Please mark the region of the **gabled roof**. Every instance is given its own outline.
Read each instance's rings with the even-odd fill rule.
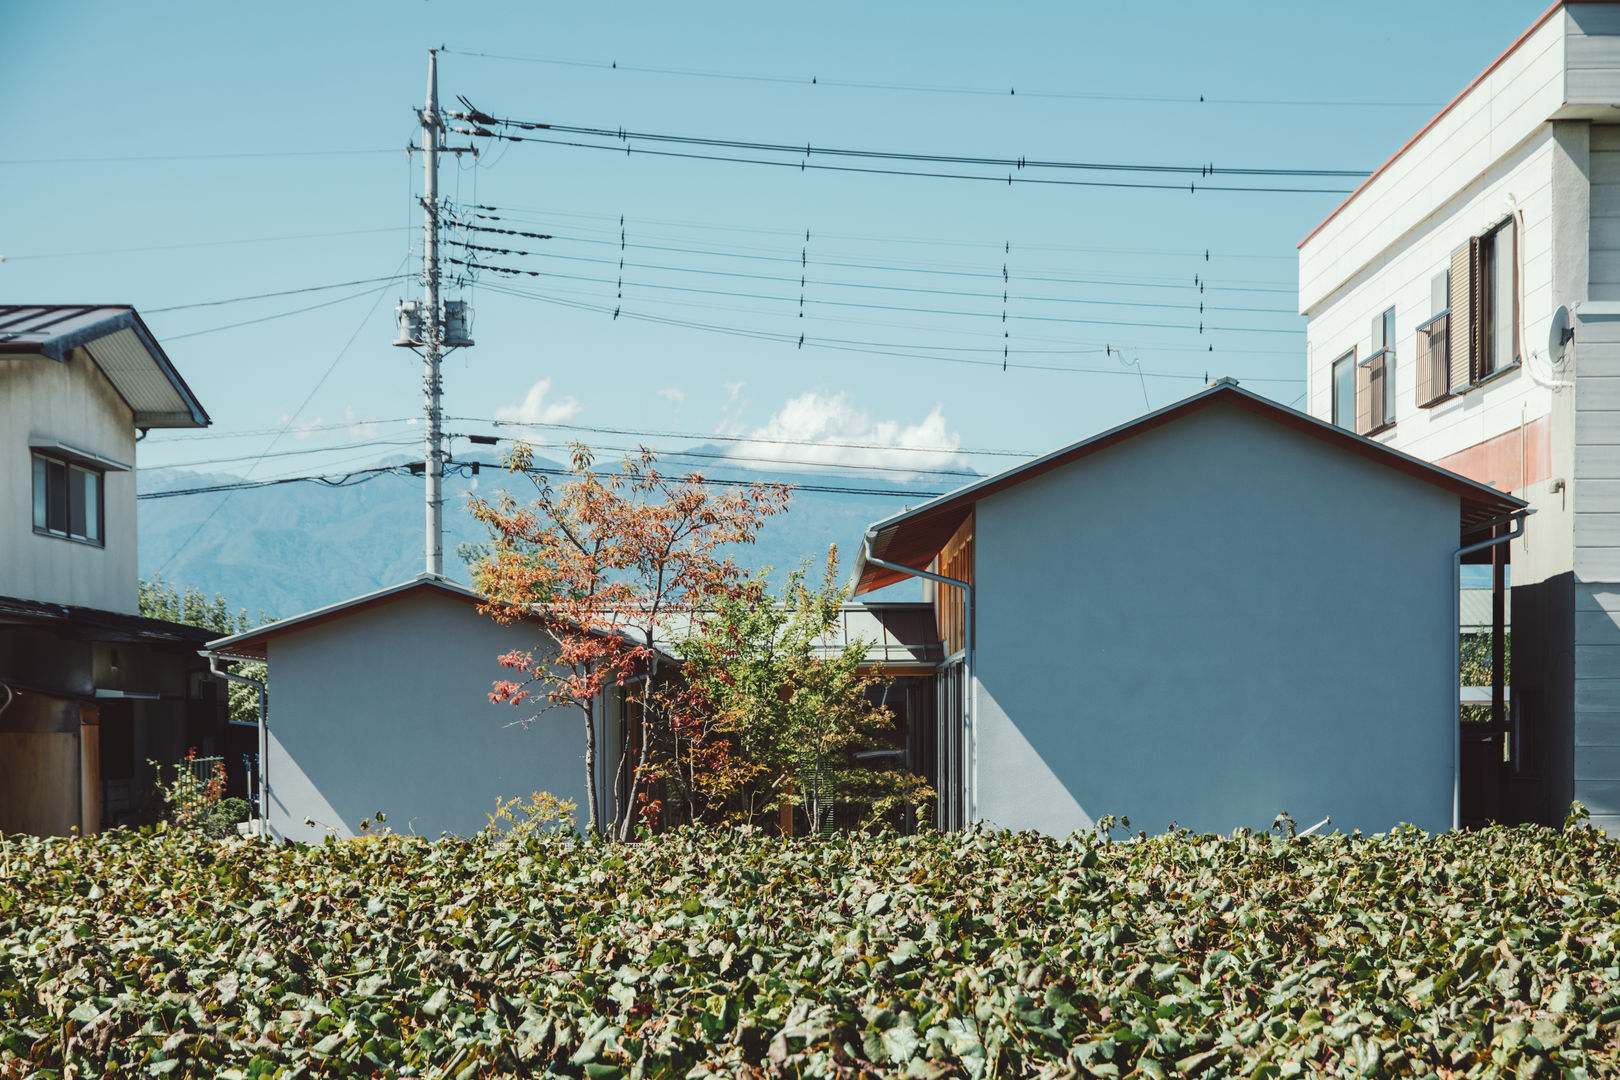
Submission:
[[[80,606],[9,597],[0,597],[0,625],[28,625],[45,627],[64,637],[101,642],[136,642],[152,644],[175,643],[188,644],[194,648],[204,643],[213,632],[204,628],[152,618]]]
[[[867,563],[868,544],[873,557],[919,569],[926,568],[979,500],[1217,404],[1233,406],[1460,496],[1462,533],[1501,518],[1529,505],[1517,498],[1245,390],[1230,379],[1221,379],[1190,397],[1006,471],[964,487],[870,526],[852,572],[856,595],[902,580],[906,575]]]
[[[35,354],[66,363],[75,349],[84,349],[132,410],[136,428],[205,427],[212,422],[133,307],[128,305],[0,305],[0,354]]]
[[[475,606],[482,603],[482,598],[470,589],[444,578],[422,574],[406,582],[323,607],[233,635],[208,642],[207,650],[235,657],[262,660],[267,658],[267,644],[270,639],[356,614],[367,609],[394,602],[412,594],[434,591],[465,601]]]

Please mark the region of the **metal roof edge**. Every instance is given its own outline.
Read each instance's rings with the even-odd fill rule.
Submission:
[[[324,621],[351,609],[374,604],[420,588],[434,588],[455,596],[475,601],[482,602],[483,598],[471,589],[445,578],[423,574],[404,582],[273,622],[257,628],[209,641],[205,648],[211,652],[226,652],[245,643],[280,635],[317,620]]]
[[[132,318],[132,328],[160,369],[190,410],[194,422],[200,427],[211,426],[211,419],[197,398],[135,309],[131,306],[129,314]]]
[[[1502,52],[1383,163],[1372,172],[1296,245],[1296,249],[1301,249],[1357,198],[1377,179],[1477,87],[1558,11],[1568,4],[1610,2],[1610,0],[1553,0],[1552,4]]]
[[[1082,456],[1097,444],[1125,439],[1208,405],[1218,396],[1233,398],[1233,403],[1258,416],[1286,423],[1304,433],[1358,454],[1391,467],[1403,466],[1417,479],[1450,490],[1462,498],[1471,493],[1477,497],[1517,510],[1529,506],[1525,500],[1282,404],[1244,388],[1230,378],[1220,378],[1198,392],[1059,449],[937,497],[918,506],[873,523],[866,530],[855,564],[851,595],[859,595],[860,584],[865,575],[867,541],[912,519],[961,503],[975,504],[986,489],[1000,490],[1023,481],[1016,478],[1025,473],[1038,474]]]

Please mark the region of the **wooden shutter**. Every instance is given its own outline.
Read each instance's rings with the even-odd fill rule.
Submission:
[[[1455,392],[1469,385],[1476,378],[1479,341],[1476,320],[1479,307],[1477,292],[1478,288],[1479,239],[1474,237],[1454,251],[1451,256],[1449,337],[1450,355],[1450,389]]]
[[[1416,337],[1416,401],[1421,406],[1433,400],[1437,395],[1435,384],[1435,364],[1433,358],[1434,343],[1433,336],[1433,326],[1426,330],[1418,330]]]
[[[1371,384],[1369,367],[1357,362],[1355,382],[1355,430],[1357,434],[1366,434],[1373,429],[1373,394],[1375,389]]]

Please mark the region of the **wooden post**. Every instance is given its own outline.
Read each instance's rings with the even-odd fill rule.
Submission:
[[[1491,548],[1493,580],[1492,599],[1492,694],[1491,717],[1494,730],[1503,734],[1506,730],[1505,685],[1506,652],[1505,575],[1508,557],[1507,544],[1499,544]],[[1500,535],[1505,526],[1497,526],[1493,534]]]
[[[81,705],[79,712],[79,831],[81,836],[93,835],[99,832],[102,810],[102,799],[99,742],[99,709],[92,705]]]

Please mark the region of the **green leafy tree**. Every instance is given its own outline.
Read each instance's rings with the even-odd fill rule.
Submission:
[[[223,595],[216,593],[211,600],[199,589],[190,586],[183,590],[159,575],[150,580],[142,579],[139,584],[139,615],[215,631],[221,637],[242,632],[275,620],[261,611],[255,621],[244,608],[234,610]],[[227,688],[229,716],[233,722],[256,724],[258,720],[257,689],[247,685],[233,682]],[[254,662],[238,662],[235,673],[264,682],[268,678],[266,664]]]
[[[1465,686],[1490,686],[1492,681],[1492,636],[1488,633],[1462,635],[1459,660],[1460,683]],[[1491,719],[1491,710],[1489,706],[1464,705],[1461,709],[1461,721],[1466,722],[1483,722]],[[1511,635],[1506,635],[1504,641],[1504,685],[1511,685]]]
[[[819,584],[809,580],[809,563],[790,573],[780,594],[773,597],[765,574],[745,582],[705,610],[694,613],[690,632],[675,647],[683,661],[680,722],[674,725],[664,758],[666,783],[661,790],[690,821],[748,819],[790,807],[802,813],[812,832],[819,832],[835,804],[854,809],[866,824],[883,821],[904,805],[921,806],[933,794],[923,779],[900,770],[862,763],[857,753],[893,748],[893,714],[872,698],[885,685],[881,673],[862,672],[868,641],[855,640],[833,649],[822,646],[839,626],[845,591],[838,583],[837,548],[831,548]]]

